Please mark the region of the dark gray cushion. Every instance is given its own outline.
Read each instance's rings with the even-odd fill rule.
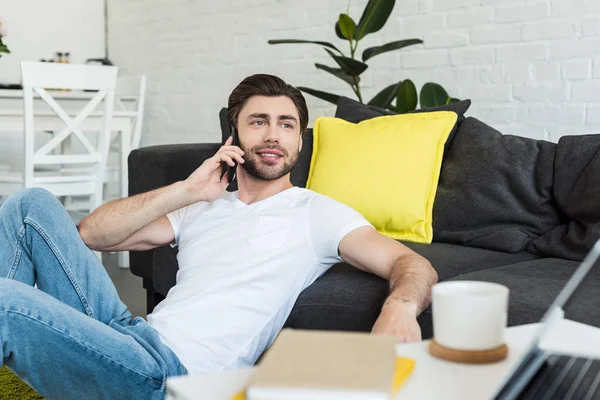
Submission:
[[[440,243],[434,242],[430,244],[425,244],[406,242],[402,243],[428,260],[436,270],[439,280],[443,281],[453,277],[475,271],[488,269],[520,262],[539,258],[539,257],[525,251],[514,253],[508,253],[491,250],[445,243]]]
[[[387,296],[389,286],[387,281],[377,276],[364,272],[345,263],[341,263],[334,266],[301,293],[286,323],[287,327],[303,329],[315,329],[361,331],[370,331],[380,312],[383,302]]]
[[[397,113],[377,107],[364,104],[352,99],[342,96],[338,99],[335,117],[349,122],[356,123],[373,118],[385,115],[394,115]],[[462,100],[462,101],[446,105],[435,107],[414,110],[408,113],[416,113],[440,111],[450,111],[458,113],[459,119],[464,118],[464,116],[471,104],[471,100]]]
[[[572,261],[556,258],[544,258],[536,260],[528,261],[462,275],[452,280],[473,280],[493,282],[502,284],[510,288],[508,326],[538,322],[579,265],[579,262]],[[600,279],[599,268],[596,268],[595,273],[590,274],[564,309],[566,318],[600,327]]]
[[[554,187],[553,191],[557,204],[568,220],[564,223],[542,236],[533,240],[528,246],[528,250],[536,253],[575,260],[582,260],[594,244],[600,237],[600,135],[578,135],[576,136],[563,136],[558,143],[554,167]]]
[[[560,213],[555,203],[552,188],[556,143],[510,135],[504,135],[477,119],[468,117],[459,126],[452,144],[448,150],[442,166],[433,212],[433,225],[434,241],[460,244],[514,253],[525,250],[530,241],[560,224]]]

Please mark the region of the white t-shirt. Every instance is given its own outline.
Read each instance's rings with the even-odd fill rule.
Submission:
[[[249,205],[239,200],[236,192],[224,194],[222,198],[212,202],[198,202],[167,215],[175,233],[175,243],[179,246],[177,282],[165,298],[148,317],[148,322],[175,353],[191,374],[197,374],[252,366],[264,350],[270,346],[286,321],[300,293],[333,265],[342,261],[338,254],[338,246],[344,235],[361,226],[371,226],[365,218],[349,206],[307,189],[294,187]]]

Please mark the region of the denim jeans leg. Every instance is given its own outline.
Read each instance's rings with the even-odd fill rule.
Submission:
[[[118,321],[123,324],[130,323],[131,315],[119,297],[115,287],[102,264],[82,240],[68,213],[54,195],[43,189],[23,189],[7,199],[0,208],[0,276],[20,281],[29,285],[37,284],[38,288],[64,303],[83,313],[106,324],[112,321]]]
[[[158,336],[143,319],[137,318],[127,325],[106,325],[80,312],[35,288],[11,279],[0,278],[0,365],[4,364],[44,396],[50,399],[163,399],[166,377],[185,374],[185,369],[167,346],[161,344]]]

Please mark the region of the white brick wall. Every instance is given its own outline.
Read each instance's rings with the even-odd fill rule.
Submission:
[[[358,55],[367,47],[401,39],[416,37],[423,39],[425,44],[376,57],[369,62],[370,67],[362,76],[364,98],[369,99],[382,88],[398,80],[410,78],[419,86],[428,81],[440,82],[454,96],[474,100],[469,114],[479,118],[503,132],[556,141],[563,134],[600,133],[600,0],[397,0],[394,12],[383,30],[366,38],[359,48]],[[349,1],[243,0],[109,0],[109,44],[111,57],[127,75],[146,73],[149,77],[148,105],[143,144],[217,141],[220,136],[217,114],[235,85],[247,75],[260,72],[277,74],[290,83],[353,96],[347,84],[314,68],[314,62],[333,64],[317,45],[267,45],[267,39],[292,38],[332,41],[345,52],[348,46],[334,35],[332,25],[340,12],[346,12]],[[307,95],[312,121],[319,115],[333,115],[335,106]],[[357,21],[367,0],[355,0],[350,3],[350,15]]]

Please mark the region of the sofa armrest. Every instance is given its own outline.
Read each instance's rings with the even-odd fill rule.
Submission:
[[[145,147],[134,150],[130,153],[128,160],[129,192],[130,196],[150,191],[185,179],[208,158],[214,155],[221,145],[220,143],[202,143],[198,144],[180,144]],[[132,273],[144,279],[144,287],[148,290],[153,290],[151,282],[153,277],[153,256],[154,250],[139,252],[130,252],[130,269]]]

